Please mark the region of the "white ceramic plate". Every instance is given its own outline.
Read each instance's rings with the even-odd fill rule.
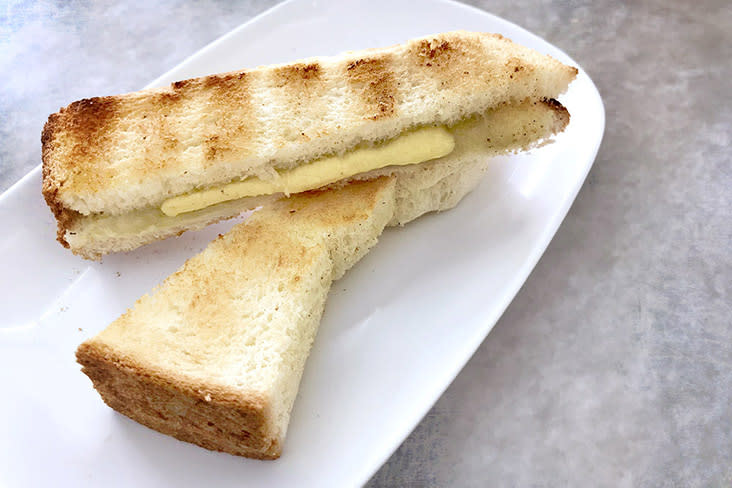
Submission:
[[[55,223],[40,194],[40,170],[34,170],[0,198],[0,254],[2,310],[0,317],[0,485],[9,486],[242,486],[346,486],[363,484],[400,444],[458,373],[518,291],[562,221],[594,160],[604,129],[604,112],[599,93],[582,70],[562,101],[571,112],[571,124],[555,143],[526,155],[501,158],[494,163],[481,186],[451,212],[424,217],[404,228],[386,230],[378,246],[333,287],[321,328],[306,368],[281,459],[269,463],[207,451],[149,430],[106,408],[74,360],[75,347],[84,339],[95,334],[231,223],[163,242],[127,254],[107,257],[101,265],[77,259],[55,242]],[[214,42],[151,84],[160,85],[192,76],[361,48],[391,45],[413,37],[455,29],[497,32],[576,66],[571,59],[555,47],[507,21],[463,5],[440,0],[423,1],[416,10],[408,0],[320,2],[297,0],[279,5]]]

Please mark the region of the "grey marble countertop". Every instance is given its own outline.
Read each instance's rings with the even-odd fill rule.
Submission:
[[[475,0],[470,2],[525,27],[565,50],[587,70],[600,89],[607,111],[607,131],[593,169],[567,217],[528,281],[473,358],[412,434],[370,481],[369,486],[727,486],[732,484],[732,126],[732,5],[728,0],[564,1],[557,0],[504,2]],[[262,0],[185,2],[170,0],[126,4],[105,0],[94,2],[9,2],[0,7],[0,190],[4,190],[40,162],[40,130],[48,114],[78,98],[136,90],[201,47],[274,4]]]

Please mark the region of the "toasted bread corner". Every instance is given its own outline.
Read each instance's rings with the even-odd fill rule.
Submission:
[[[92,381],[97,391],[108,406],[143,425],[180,440],[197,444],[208,449],[258,459],[276,459],[281,455],[282,441],[271,430],[272,423],[268,415],[269,405],[265,396],[256,392],[233,392],[209,382],[196,382],[182,375],[178,375],[170,368],[161,369],[155,365],[144,364],[139,357],[123,354],[98,339],[90,339],[80,345],[76,352],[77,362],[82,365],[82,370]]]

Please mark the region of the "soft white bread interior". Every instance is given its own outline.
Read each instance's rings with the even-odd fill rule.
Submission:
[[[200,188],[211,187],[249,176],[276,178],[276,169],[285,169],[327,154],[340,154],[361,143],[388,140],[416,126],[451,124],[502,105],[556,98],[564,92],[578,70],[497,35],[459,31],[419,38],[397,46],[346,53],[337,57],[317,58],[176,82],[169,87],[116,96],[80,100],[51,115],[43,131],[43,193],[59,224],[59,240],[67,246],[67,230],[83,215],[121,215],[131,211],[157,208],[166,199]]]
[[[529,149],[545,141],[554,134],[562,131],[569,122],[569,114],[559,103],[552,101],[528,101],[523,103],[503,106],[462,122],[451,129],[456,141],[455,150],[445,157],[417,165],[384,168],[359,175],[352,179],[363,180],[391,174],[398,176],[399,188],[414,187],[420,189],[425,188],[448,175],[463,171],[476,160],[487,164],[490,157],[508,152]],[[150,208],[121,215],[98,215],[80,216],[69,223],[65,230],[64,239],[74,253],[92,259],[111,252],[129,251],[147,243],[179,234],[187,230],[200,229],[211,223],[238,215],[242,211],[269,204],[282,196],[278,194],[231,201],[172,217],[166,216],[157,208]],[[399,190],[400,209],[405,209],[414,204],[411,195]]]

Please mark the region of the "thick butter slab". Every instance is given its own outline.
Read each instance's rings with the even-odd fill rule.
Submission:
[[[248,197],[280,193],[291,194],[318,188],[358,174],[389,166],[416,164],[442,157],[452,152],[455,146],[454,136],[444,127],[425,127],[408,132],[383,144],[371,147],[362,147],[338,156],[331,156],[279,173],[279,177],[269,181],[253,177],[214,188],[201,190],[166,200],[161,206],[162,212],[168,216],[174,216],[208,207],[223,202]]]

